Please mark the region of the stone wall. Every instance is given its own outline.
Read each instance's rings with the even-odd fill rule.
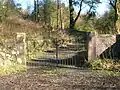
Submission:
[[[112,35],[98,35],[100,36],[96,36],[96,56],[99,57],[106,49],[111,48],[111,47],[116,41],[116,36]]]
[[[0,66],[2,66],[7,65],[12,63],[10,62],[13,62],[21,64],[25,64],[26,60],[26,46],[25,42],[26,38],[26,34],[24,33],[18,33],[15,35],[16,36],[10,39],[1,38],[0,41]]]
[[[114,53],[112,52],[115,52],[115,48],[117,44],[116,41],[116,35],[108,35],[110,34],[106,35],[97,35],[93,34],[91,37],[89,34],[89,38],[92,38],[88,40],[90,41],[87,42],[89,42],[88,47],[88,60],[94,59],[99,57],[103,58],[104,56],[105,58],[109,56],[110,57],[111,56],[115,56],[113,55]],[[119,48],[118,46],[117,48]]]

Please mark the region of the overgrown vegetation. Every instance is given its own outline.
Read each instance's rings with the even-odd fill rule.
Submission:
[[[11,65],[1,66],[0,67],[0,76],[7,75],[9,75],[22,72],[26,71],[26,69],[27,69],[25,65],[15,64],[17,63],[11,63]]]
[[[104,59],[96,59],[98,60],[94,60],[90,62],[92,70],[97,71],[95,72],[100,72],[111,75],[119,75],[120,77],[120,62],[116,60]]]
[[[0,38],[6,40],[15,37],[16,32],[23,32],[27,34],[27,38],[26,41],[28,41],[28,45],[27,49],[29,53],[28,54],[28,58],[34,58],[44,54],[46,54],[43,52],[49,49],[55,49],[55,45],[58,46],[62,44],[70,43],[71,37],[70,37],[63,32],[69,30],[65,28],[67,28],[78,29],[82,31],[91,31],[96,32],[100,34],[109,34],[107,33],[113,34],[120,31],[120,12],[119,7],[120,9],[119,1],[115,0],[109,0],[113,8],[110,7],[110,10],[103,15],[99,17],[97,16],[96,11],[98,4],[103,3],[99,1],[101,0],[69,0],[69,5],[67,5],[61,1],[57,0],[57,4],[54,0],[45,0],[41,1],[37,0],[34,0],[34,9],[31,14],[28,10],[23,10],[20,4],[15,4],[16,3],[12,0],[8,0],[8,1],[3,3],[1,0],[0,5]],[[120,71],[120,63],[112,60],[103,60],[99,59],[91,63],[93,69],[109,70],[116,71]],[[17,72],[23,70],[24,70],[24,66],[18,65],[14,63],[13,64],[9,66],[2,66],[0,70],[1,74],[9,74],[13,72]],[[86,6],[90,9],[83,16],[82,12],[84,6]],[[78,13],[76,13],[75,8],[75,7],[79,7],[78,9]],[[32,39],[32,40],[29,39],[33,38]]]

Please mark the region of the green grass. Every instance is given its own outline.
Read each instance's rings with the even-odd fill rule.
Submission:
[[[102,73],[108,75],[116,76],[120,76],[120,62],[118,61],[107,59],[97,59],[91,62],[90,63],[92,67],[91,68],[93,71]]]
[[[2,66],[0,66],[0,76],[8,75],[22,72],[26,70],[26,66],[25,65],[21,65],[13,63],[12,65]]]
[[[93,70],[93,72],[102,73],[106,75],[115,76],[120,76],[120,72],[116,71],[103,70]]]

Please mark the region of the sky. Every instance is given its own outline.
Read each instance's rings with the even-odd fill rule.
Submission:
[[[27,9],[27,6],[31,6],[31,11],[33,9],[34,5],[34,0],[15,0],[16,3],[20,3],[23,9]],[[105,1],[107,0],[101,0],[102,4],[99,4],[99,7],[97,9],[97,14],[99,15],[103,15],[105,11],[108,11],[108,6],[106,2]],[[69,1],[67,0],[60,0],[66,3]],[[74,8],[76,9],[77,12],[78,10],[78,8]],[[86,11],[81,12],[84,13]]]

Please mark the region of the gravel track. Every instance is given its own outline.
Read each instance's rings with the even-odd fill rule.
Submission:
[[[10,75],[8,76],[4,76],[0,77],[0,90],[120,90],[120,77],[118,76],[113,76],[105,75],[101,73],[97,73],[87,70],[68,69],[61,71],[61,70],[54,75],[55,74],[49,74],[45,73],[39,69],[31,69],[27,71],[22,73]]]

